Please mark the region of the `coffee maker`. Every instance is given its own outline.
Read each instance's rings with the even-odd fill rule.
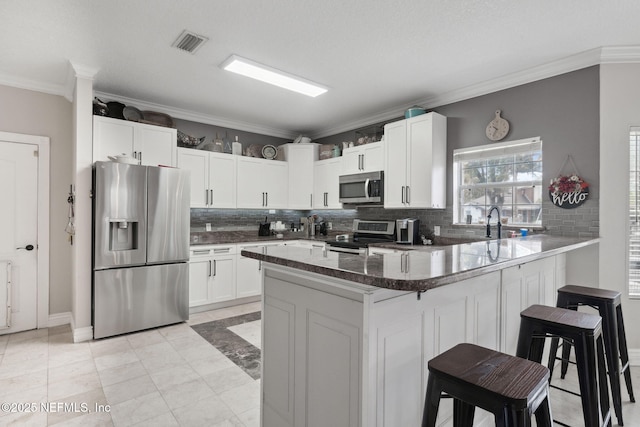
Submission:
[[[414,218],[396,219],[396,228],[397,238],[396,243],[403,244],[416,244],[420,242],[420,236],[419,232],[420,226],[420,220]]]

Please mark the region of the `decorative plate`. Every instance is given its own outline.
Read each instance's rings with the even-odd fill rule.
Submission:
[[[277,154],[277,150],[275,146],[271,145],[265,145],[262,149],[262,156],[266,159],[267,159],[271,160],[276,158]]]

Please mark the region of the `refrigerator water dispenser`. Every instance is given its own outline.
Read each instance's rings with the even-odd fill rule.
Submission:
[[[129,221],[121,219],[114,219],[109,221],[109,251],[121,251],[134,250],[138,249],[138,221]]]

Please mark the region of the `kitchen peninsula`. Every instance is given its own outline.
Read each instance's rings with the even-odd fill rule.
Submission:
[[[470,342],[514,355],[521,311],[533,303],[554,305],[556,289],[565,284],[567,253],[598,243],[598,239],[583,239],[537,235],[513,239],[491,240],[447,246],[415,247],[411,250],[365,256],[286,246],[271,246],[259,251],[243,250],[242,255],[263,261],[263,330],[262,423],[263,427],[304,425],[379,426],[411,426],[420,424],[427,374],[427,361],[460,342]],[[452,415],[451,407],[443,404],[440,413],[441,421]],[[479,410],[475,421],[480,422],[489,416]]]

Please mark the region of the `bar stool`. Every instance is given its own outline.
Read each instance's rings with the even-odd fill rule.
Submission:
[[[435,427],[440,399],[443,392],[454,398],[454,427],[472,427],[476,406],[495,414],[495,424],[499,427],[531,427],[531,415],[534,413],[538,427],[552,427],[552,422],[548,396],[549,369],[540,364],[471,344],[465,343],[458,345],[434,358],[428,362],[429,375],[422,423],[422,427]]]
[[[559,337],[572,342],[575,348],[579,384],[585,427],[600,427],[599,419],[601,414],[603,420],[602,425],[611,426],[611,418],[602,333],[602,322],[600,316],[588,314],[566,309],[539,305],[533,305],[521,312],[521,320],[516,355],[537,362],[541,362],[546,337]],[[598,412],[598,392],[599,390],[600,410]],[[565,391],[555,386],[550,386]]]
[[[631,402],[635,402],[632,386],[627,344],[621,305],[621,296],[620,292],[604,289],[570,285],[558,289],[557,307],[577,310],[578,306],[586,305],[598,310],[602,320],[604,345],[614,409],[619,426],[623,425],[620,375],[624,373],[626,385]],[[561,378],[564,379],[568,368],[571,347],[570,343],[563,343],[562,350]],[[548,366],[552,374],[558,346],[558,338],[553,338]],[[622,369],[620,364],[622,360]]]

